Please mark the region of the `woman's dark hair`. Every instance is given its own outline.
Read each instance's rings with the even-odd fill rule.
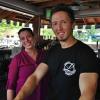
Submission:
[[[29,32],[33,37],[35,35],[33,31],[29,28],[23,28],[19,30],[18,34],[19,36],[21,32],[25,31]]]
[[[52,19],[52,15],[57,12],[59,11],[63,11],[67,13],[71,20],[74,21],[75,20],[75,16],[74,12],[68,5],[64,4],[59,4],[55,6],[51,9],[51,17]]]

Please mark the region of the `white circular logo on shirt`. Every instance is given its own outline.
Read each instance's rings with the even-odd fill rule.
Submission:
[[[64,74],[70,76],[75,74],[76,70],[75,68],[75,64],[70,62],[69,60],[68,62],[64,63],[64,66],[63,71],[66,73]]]

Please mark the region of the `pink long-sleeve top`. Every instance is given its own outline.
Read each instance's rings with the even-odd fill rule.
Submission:
[[[28,77],[30,75],[34,72],[37,66],[44,58],[44,52],[41,50],[38,51],[38,55],[36,59],[36,61],[31,58],[27,53],[27,52],[23,50],[24,51],[22,51],[17,55],[13,58],[9,66],[9,70],[7,84],[7,89],[11,89],[15,91],[15,95],[16,95],[23,85]],[[34,93],[33,93],[28,97],[24,99],[26,100],[41,100],[43,99],[42,94],[41,88],[43,88],[40,82],[40,85],[35,89]]]

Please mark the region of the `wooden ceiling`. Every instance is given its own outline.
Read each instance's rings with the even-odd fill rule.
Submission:
[[[76,13],[76,23],[79,24],[98,24],[96,23],[100,24],[100,0],[13,0],[13,1],[12,3],[12,0],[1,0],[0,3],[0,19],[5,19],[12,20],[16,21],[25,22],[25,23],[29,21],[32,22],[34,21],[34,17],[35,16],[40,15],[38,16],[43,15],[44,11],[44,10],[49,8],[50,9],[51,7],[56,5],[57,4],[63,3],[67,4],[72,7],[72,8]],[[15,7],[19,7],[19,4],[22,10],[21,12],[17,12],[17,8],[16,11],[10,9],[13,9],[13,4],[14,4]],[[10,3],[12,8],[8,9],[3,8],[3,7],[5,4],[3,6],[2,2],[7,4],[6,8],[8,8],[11,6],[8,7],[8,3],[10,5]],[[30,12],[31,7],[33,10],[34,12],[31,11]],[[25,7],[29,9],[29,10],[25,9]],[[34,6],[34,10],[32,7]],[[33,17],[33,12],[34,14],[34,15]],[[22,5],[22,9],[21,7]],[[38,11],[37,9],[38,7]],[[32,14],[30,13],[32,12]],[[27,12],[24,12],[25,11]],[[22,13],[23,12],[25,13]]]
[[[0,10],[0,19],[2,20],[3,19],[17,21],[15,22],[19,21],[18,22],[26,23],[31,19],[30,23],[31,22],[34,20],[32,19],[31,18],[31,17],[27,15],[17,13],[13,11],[9,11],[1,9]]]

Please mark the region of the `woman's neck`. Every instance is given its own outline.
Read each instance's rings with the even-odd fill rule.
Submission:
[[[38,54],[37,49],[35,48],[31,48],[33,49],[25,49],[25,50],[29,56],[31,56],[35,61]]]

